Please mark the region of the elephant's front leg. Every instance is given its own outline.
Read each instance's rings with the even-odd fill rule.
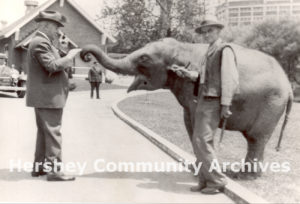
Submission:
[[[184,109],[184,120],[185,126],[189,136],[190,141],[192,145],[194,154],[196,155],[195,151],[196,151],[194,143],[192,142],[193,128],[194,114],[192,114],[191,115],[190,110],[186,109]],[[199,161],[196,161],[195,164],[189,164],[188,168],[194,173],[195,172],[195,168],[194,167],[199,164]]]
[[[191,116],[190,111],[186,109],[184,109],[184,120],[185,126],[189,136],[190,140],[191,141],[192,141],[193,129],[193,124]]]

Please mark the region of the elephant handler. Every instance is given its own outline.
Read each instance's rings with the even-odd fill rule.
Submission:
[[[226,179],[222,172],[217,170],[211,170],[212,162],[217,162],[216,154],[214,149],[213,140],[214,134],[220,123],[221,119],[227,118],[231,115],[230,108],[233,97],[238,91],[238,75],[234,53],[230,46],[225,44],[220,38],[220,33],[224,26],[214,18],[203,21],[195,31],[199,34],[203,36],[203,38],[209,45],[207,52],[201,64],[200,73],[194,71],[190,71],[185,68],[174,65],[171,68],[178,76],[188,78],[195,82],[195,86],[199,86],[200,93],[198,99],[194,124],[193,131],[192,141],[197,159],[197,164],[202,163],[199,175],[199,185],[190,189],[193,191],[200,191],[205,194],[215,194],[221,192],[227,183]]]
[[[35,177],[47,175],[47,181],[70,181],[76,179],[73,177],[69,177],[60,172],[59,164],[62,162],[62,138],[60,130],[61,128],[63,111],[67,98],[69,89],[68,82],[68,76],[66,69],[72,66],[73,59],[80,49],[76,49],[70,50],[66,56],[60,57],[59,53],[55,46],[59,39],[60,35],[60,27],[63,27],[67,19],[57,11],[42,11],[35,20],[38,24],[38,31],[31,41],[29,47],[27,57],[27,62],[28,76],[26,105],[30,107],[34,107],[37,127],[37,135],[33,169],[31,175]]]

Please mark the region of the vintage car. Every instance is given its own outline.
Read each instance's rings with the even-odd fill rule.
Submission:
[[[25,72],[20,73],[18,73],[20,72],[13,67],[15,66],[9,67],[6,64],[6,62],[7,58],[5,54],[0,53],[0,91],[9,92],[16,92],[18,97],[20,98],[24,98],[26,91],[26,84],[27,76],[23,73]]]

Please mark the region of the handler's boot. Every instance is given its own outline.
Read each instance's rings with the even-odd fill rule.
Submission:
[[[199,192],[203,189],[206,188],[206,184],[203,182],[198,182],[200,183],[196,186],[191,187],[190,190],[192,192]]]
[[[64,175],[62,172],[51,172],[47,174],[47,181],[74,181],[75,179],[75,177],[69,176]]]
[[[214,195],[212,194],[217,194],[223,192],[225,187],[223,186],[221,187],[207,187],[202,189],[201,192],[201,193],[205,194]]]
[[[46,175],[47,173],[42,170],[39,171],[35,172],[37,171],[32,171],[31,174],[32,177],[37,177]]]

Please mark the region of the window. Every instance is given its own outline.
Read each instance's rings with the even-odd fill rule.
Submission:
[[[300,10],[300,6],[293,6],[293,11]]]
[[[267,10],[266,15],[277,15],[277,11],[268,11]]]
[[[239,12],[239,9],[237,8],[230,8],[229,11],[230,13],[234,13]]]
[[[269,6],[265,8],[267,9],[265,10],[270,11],[277,11],[277,7],[275,6]]]
[[[253,11],[256,12],[262,12],[263,11],[263,7],[253,7]]]
[[[240,9],[242,13],[243,12],[251,12],[251,7],[245,7]]]
[[[281,6],[280,5],[279,10],[289,10],[290,8],[290,6]]]
[[[263,12],[253,12],[253,15],[256,16],[263,16]]]
[[[238,16],[238,13],[229,13],[229,17],[234,17]]]
[[[284,16],[286,16],[290,14],[290,12],[288,11],[279,11],[279,15]]]
[[[258,16],[252,18],[254,19],[252,20],[257,21],[262,21],[263,19],[263,17],[256,17]]]
[[[251,16],[251,12],[244,12],[239,15],[243,16]]]
[[[248,22],[242,22],[242,25],[251,25],[251,22],[247,21]]]
[[[238,22],[238,18],[229,18],[229,22]]]
[[[231,22],[230,21],[229,26],[238,26],[238,23],[236,22]]]
[[[251,18],[249,17],[243,17],[242,16],[241,21],[251,21]]]

